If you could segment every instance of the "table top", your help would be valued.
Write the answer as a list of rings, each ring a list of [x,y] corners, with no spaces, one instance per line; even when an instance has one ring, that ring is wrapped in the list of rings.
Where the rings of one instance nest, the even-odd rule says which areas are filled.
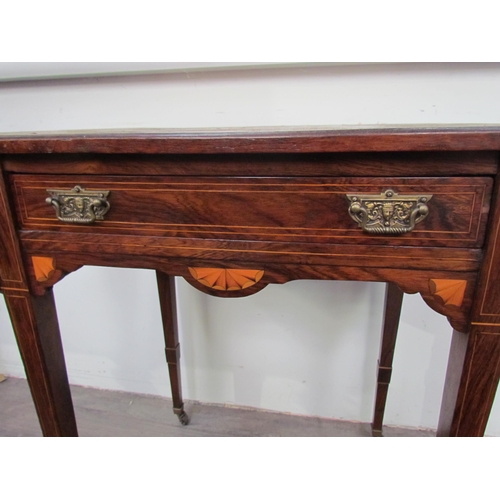
[[[391,126],[336,128],[326,127],[298,127],[276,128],[272,127],[217,129],[166,129],[61,131],[0,134],[0,153],[9,154],[70,153],[191,154],[270,153],[359,152],[406,151],[451,151],[500,150],[500,125],[467,125],[413,126]]]

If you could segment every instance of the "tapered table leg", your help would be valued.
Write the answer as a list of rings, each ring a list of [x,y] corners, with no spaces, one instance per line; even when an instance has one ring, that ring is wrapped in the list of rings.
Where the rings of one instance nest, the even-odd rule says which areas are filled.
[[[495,397],[500,377],[500,328],[496,326],[474,326],[468,337],[464,334],[454,334],[458,339],[453,339],[438,430],[438,436],[477,437],[483,436],[487,425],[488,419]],[[462,368],[461,360],[464,360]]]
[[[54,299],[51,289],[44,296],[35,297],[24,291],[5,291],[6,302],[24,365],[31,392],[44,436],[77,436],[77,428],[65,364]]]
[[[382,334],[380,356],[378,364],[378,372],[374,414],[372,425],[372,436],[382,436],[382,428],[389,384],[391,379],[393,358],[403,299],[403,292],[394,284],[388,283],[386,288],[385,309],[383,328]]]
[[[168,365],[173,403],[173,411],[178,417],[182,425],[187,425],[189,421],[188,417],[184,410],[184,405],[182,397],[180,369],[179,358],[180,360],[180,345],[178,339],[177,312],[175,289],[175,278],[157,270],[157,280],[164,333],[165,341],[165,348],[166,358]]]
[[[440,413],[437,431],[437,436],[444,437],[449,436],[453,419],[463,368],[464,361],[467,349],[468,339],[469,336],[465,333],[454,330],[452,336],[450,351],[447,370],[444,387]]]

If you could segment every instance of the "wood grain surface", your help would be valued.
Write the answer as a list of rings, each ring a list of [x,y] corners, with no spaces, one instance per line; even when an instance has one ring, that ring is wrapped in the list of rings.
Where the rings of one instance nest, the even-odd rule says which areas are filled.
[[[10,179],[16,202],[16,210],[21,229],[69,232],[106,233],[169,236],[188,239],[227,239],[316,243],[345,243],[354,244],[469,247],[478,248],[483,243],[493,181],[488,177],[419,178],[407,177],[352,178],[348,177],[322,178],[276,177],[272,178],[224,177],[217,178],[152,176],[148,177],[126,176],[64,176],[11,174]],[[429,215],[409,233],[398,235],[367,235],[349,215],[348,194],[367,194],[380,195],[388,188],[401,195],[428,196]],[[48,191],[72,189],[77,185],[89,190],[103,190],[111,192],[108,199],[112,207],[103,220],[91,225],[73,224],[57,220],[54,208],[46,203]]]
[[[239,129],[157,130],[110,130],[37,133],[0,136],[0,153],[9,154],[56,153],[93,153],[161,154],[268,153],[403,151],[453,151],[500,150],[500,126],[471,126],[423,127],[386,127],[355,129],[333,129],[313,127],[308,129],[278,128]]]
[[[500,127],[411,127],[346,130],[336,129],[266,129],[146,131],[113,131],[12,135],[0,135],[1,174],[0,191],[0,284],[7,301],[44,435],[77,435],[51,287],[61,278],[86,264],[156,269],[175,413],[187,424],[182,400],[173,276],[182,276],[199,289],[216,296],[233,297],[256,293],[264,287],[298,279],[327,279],[389,282],[373,430],[378,434],[381,430],[403,293],[419,293],[430,307],[446,316],[455,329],[440,419],[440,435],[473,436],[483,435],[500,375],[500,193],[498,177]],[[379,194],[390,189],[402,194],[429,195],[429,213],[410,233],[394,236],[366,234],[349,215],[347,194]],[[102,220],[88,226],[58,221],[53,207],[46,203],[47,189],[71,189],[76,186],[109,191],[110,210]],[[237,270],[258,270],[259,277],[248,287]],[[216,276],[204,271],[215,269],[224,270]]]

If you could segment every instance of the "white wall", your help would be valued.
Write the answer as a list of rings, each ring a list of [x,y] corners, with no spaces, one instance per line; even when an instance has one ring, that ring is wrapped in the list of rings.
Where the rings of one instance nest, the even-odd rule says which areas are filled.
[[[485,123],[500,123],[500,64],[391,64],[197,71],[151,75],[30,82],[0,83],[0,132],[117,128],[266,126]],[[188,399],[249,406],[303,414],[366,421],[371,420],[384,293],[384,284],[304,281],[271,286],[246,299],[217,299],[200,293],[178,279],[184,397]],[[88,267],[68,276],[55,289],[70,380],[76,384],[169,396],[168,374],[164,359],[158,302],[153,271]],[[385,421],[396,425],[436,427],[452,329],[445,319],[428,308],[419,297],[406,294]],[[24,374],[3,302],[0,309],[0,371],[17,377]],[[500,405],[495,404],[486,433],[500,436]]]

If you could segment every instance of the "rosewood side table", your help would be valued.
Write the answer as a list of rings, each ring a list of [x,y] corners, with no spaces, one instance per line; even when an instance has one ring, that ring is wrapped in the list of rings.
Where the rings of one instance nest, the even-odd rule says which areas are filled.
[[[239,297],[256,293],[268,284],[306,278],[388,282],[372,433],[380,436],[403,294],[419,292],[430,307],[448,318],[454,330],[437,435],[483,436],[500,376],[500,212],[499,175],[500,127],[460,127],[359,130],[287,129],[62,133],[0,136],[0,289],[5,297],[43,433],[47,436],[77,436],[77,432],[52,290],[54,284],[83,265],[94,265],[156,269],[174,410],[183,425],[189,422],[183,408],[179,367],[180,348],[177,333],[174,276],[181,276],[203,292],[224,297]]]

